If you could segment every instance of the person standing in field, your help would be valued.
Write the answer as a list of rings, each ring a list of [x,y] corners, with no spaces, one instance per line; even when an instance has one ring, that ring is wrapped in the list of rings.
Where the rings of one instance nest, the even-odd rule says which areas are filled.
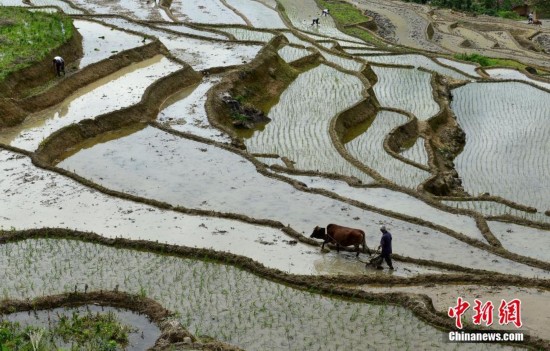
[[[329,14],[329,10],[327,9],[323,9],[322,12],[322,16],[328,16]]]
[[[316,25],[318,26],[319,24],[319,19],[317,16],[315,19],[314,17],[311,25],[311,26]]]
[[[59,56],[55,56],[53,60],[53,64],[56,71],[56,75],[59,76],[61,76],[61,71],[65,76],[65,70],[64,68],[65,64],[63,58]]]
[[[379,248],[378,249],[382,248],[381,254],[381,258],[386,261],[388,265],[390,270],[394,270],[392,263],[391,257],[392,251],[392,236],[390,232],[386,228],[383,224],[380,228],[382,235]],[[376,269],[383,269],[381,265],[382,263],[382,259]]]
[[[528,16],[528,23],[531,24],[533,23],[533,14],[531,11]]]

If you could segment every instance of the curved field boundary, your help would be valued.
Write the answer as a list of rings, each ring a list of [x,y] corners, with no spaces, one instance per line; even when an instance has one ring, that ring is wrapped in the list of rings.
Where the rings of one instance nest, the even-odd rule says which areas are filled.
[[[161,104],[175,91],[199,81],[201,76],[188,65],[184,65],[183,68],[158,80],[147,88],[142,97],[140,102],[134,105],[98,116],[93,119],[88,119],[62,128],[52,134],[44,140],[36,151],[35,157],[45,163],[51,164],[66,151],[88,138],[137,122],[151,120],[156,118]]]
[[[180,325],[175,317],[174,313],[166,309],[156,301],[148,298],[117,291],[94,291],[82,293],[76,292],[39,297],[31,300],[19,300],[7,299],[0,301],[0,315],[6,315],[19,312],[47,310],[64,307],[78,307],[90,304],[120,308],[132,311],[136,313],[146,315],[148,319],[159,327],[161,334],[150,351],[159,351],[173,348],[180,344],[184,344],[188,337],[188,346],[203,350],[222,351],[236,351],[240,348],[219,342],[200,343],[197,338]]]
[[[399,278],[391,276],[354,277],[336,276],[329,276],[313,277],[287,274],[277,270],[268,268],[250,259],[227,253],[222,253],[207,249],[199,249],[142,241],[134,241],[126,239],[108,239],[92,233],[76,232],[64,229],[35,229],[26,231],[5,232],[0,237],[0,245],[11,242],[37,238],[66,239],[66,238],[108,246],[136,250],[141,250],[154,253],[192,259],[213,260],[221,264],[228,264],[245,270],[260,277],[298,289],[357,302],[399,305],[409,309],[419,318],[436,327],[446,330],[455,330],[454,323],[445,313],[437,312],[434,307],[431,299],[425,295],[412,294],[396,292],[384,294],[361,291],[354,289],[339,287],[338,284],[374,284],[378,283],[391,284],[416,285],[428,282],[433,283],[466,283],[487,285],[536,287],[541,289],[550,290],[550,280],[530,279],[498,274],[488,273],[475,276],[465,274],[448,276],[442,275],[427,275],[408,278]],[[532,347],[540,349],[550,349],[550,341],[532,336],[526,345]]]
[[[135,48],[123,51],[109,58],[90,65],[70,76],[62,80],[58,83],[44,92],[24,99],[19,102],[20,106],[30,113],[36,112],[59,103],[77,90],[132,64],[155,56],[159,54],[168,53],[160,41],[156,40],[154,42]]]

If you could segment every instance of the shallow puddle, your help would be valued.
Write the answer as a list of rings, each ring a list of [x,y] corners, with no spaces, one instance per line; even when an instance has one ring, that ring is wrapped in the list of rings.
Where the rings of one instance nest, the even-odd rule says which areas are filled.
[[[550,246],[550,231],[523,226],[509,223],[490,221],[488,223],[490,228],[493,233],[501,242],[506,249],[512,252],[522,255],[535,258],[543,261],[550,262],[550,253],[548,249]]]
[[[153,323],[146,316],[129,310],[105,306],[90,305],[74,308],[58,308],[46,310],[30,311],[14,313],[6,315],[0,315],[1,320],[20,323],[21,326],[31,326],[43,328],[55,328],[62,315],[70,320],[75,314],[81,316],[91,315],[94,316],[98,314],[102,315],[106,315],[110,313],[114,314],[116,319],[124,326],[132,328],[128,335],[128,344],[124,349],[130,351],[145,351],[154,346],[161,333],[159,328]],[[59,339],[56,345],[61,346],[70,347],[70,343],[63,344]]]
[[[0,246],[0,260],[5,268],[0,273],[5,295],[17,298],[32,298],[41,295],[72,291],[76,283],[87,283],[91,290],[111,290],[117,285],[121,291],[144,295],[157,301],[167,308],[177,313],[184,327],[196,335],[207,335],[249,350],[314,350],[318,349],[337,350],[351,350],[359,343],[368,348],[394,347],[419,349],[433,344],[433,350],[439,350],[449,345],[442,341],[441,332],[418,319],[407,309],[390,305],[373,305],[325,297],[277,284],[231,266],[108,247],[75,241],[38,239]],[[339,336],[343,329],[355,330],[344,338]],[[331,328],[319,328],[319,324],[329,325]],[[472,349],[479,350],[479,345]]]
[[[229,5],[235,8],[249,20],[252,26],[259,28],[287,28],[286,26],[280,17],[277,11],[259,2],[252,0],[225,0]]]
[[[401,114],[388,111],[379,111],[374,120],[367,130],[352,140],[346,143],[345,147],[352,156],[366,166],[376,171],[382,176],[399,185],[414,189],[429,177],[430,173],[401,161],[395,158],[386,152],[383,146],[384,140],[393,129],[407,122],[408,118]]]
[[[74,25],[82,36],[82,44],[84,53],[82,58],[77,64],[80,69],[105,59],[119,52],[130,49],[150,43],[151,39],[135,35],[111,28],[95,22],[79,20],[75,20]]]
[[[231,139],[228,135],[211,126],[208,120],[205,105],[207,91],[220,81],[221,77],[216,76],[205,77],[202,82],[184,89],[167,99],[161,107],[157,120],[161,123],[175,130],[189,133],[216,141],[230,143]]]
[[[435,309],[443,313],[447,312],[449,308],[456,305],[457,297],[461,297],[472,305],[464,314],[463,321],[467,320],[471,322],[474,312],[473,308],[475,299],[479,299],[483,304],[490,300],[494,306],[494,329],[502,329],[503,327],[497,323],[499,319],[498,310],[501,300],[509,301],[517,298],[522,302],[521,307],[521,318],[523,323],[522,330],[527,332],[531,335],[547,339],[550,338],[550,329],[547,327],[550,322],[550,292],[536,289],[511,286],[507,287],[498,286],[474,285],[448,285],[431,284],[420,286],[396,286],[392,287],[370,286],[362,286],[361,290],[378,293],[403,292],[418,294],[426,294],[432,299]]]
[[[371,66],[378,78],[378,82],[373,87],[375,95],[380,103],[383,107],[395,108],[410,112],[420,120],[428,120],[439,112],[440,108],[434,99],[433,94],[433,89],[431,83],[432,74],[414,69],[384,67],[376,66]]]
[[[13,128],[6,129],[0,133],[0,141],[17,147],[32,151],[36,150],[41,142],[55,131],[73,123],[133,105],[140,101],[145,90],[157,80],[181,68],[181,66],[160,55],[150,59],[128,66],[77,91],[58,105],[43,111],[28,116],[22,124]]]
[[[250,139],[244,140],[250,153],[269,153],[287,157],[293,162],[295,169],[310,170],[354,176],[365,182],[371,182],[370,177],[360,171],[341,157],[331,140],[329,133],[329,127],[332,119],[340,112],[350,107],[361,100],[364,87],[361,81],[355,76],[346,74],[325,65],[321,65],[299,75],[282,94],[277,104],[269,111],[268,116],[273,120],[266,125],[263,131],[257,132]]]
[[[175,1],[171,4],[170,9],[172,13],[179,21],[186,22],[190,22],[210,24],[241,24],[246,25],[245,21],[233,11],[222,3],[220,0],[204,0],[199,2],[181,1]]]
[[[406,55],[386,55],[374,56],[364,59],[370,62],[377,63],[399,65],[413,66],[419,68],[419,67],[445,75],[455,79],[466,80],[471,79],[454,70],[438,64],[426,56],[415,54],[408,54]]]
[[[312,52],[302,48],[298,48],[292,47],[287,45],[278,51],[279,56],[284,60],[289,63],[293,61],[297,60],[301,58],[312,54]]]
[[[479,73],[476,70],[477,66],[474,64],[470,64],[456,61],[440,57],[439,57],[435,59],[441,63],[445,65],[450,66],[463,72],[471,76],[476,77],[481,77]]]
[[[459,122],[467,137],[464,149],[455,160],[456,168],[463,181],[464,189],[473,195],[488,192],[525,205],[533,206],[542,211],[550,209],[550,179],[547,174],[550,167],[550,153],[548,153],[548,137],[550,130],[548,119],[550,115],[550,94],[525,84],[513,82],[502,83],[473,83],[453,90],[454,99],[451,106]]]
[[[485,69],[485,72],[490,75],[491,78],[497,79],[508,80],[508,79],[517,80],[528,82],[540,87],[550,90],[550,83],[545,82],[529,78],[529,77],[524,74],[513,69],[497,68],[493,68],[491,69]]]
[[[306,46],[304,47],[312,46],[312,44],[307,41],[301,39],[292,33],[288,32],[284,32],[285,37],[288,39],[291,44],[299,45]]]

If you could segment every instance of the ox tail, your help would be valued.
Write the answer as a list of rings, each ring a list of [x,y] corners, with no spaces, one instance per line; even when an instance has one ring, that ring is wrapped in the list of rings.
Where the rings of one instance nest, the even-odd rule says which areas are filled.
[[[366,243],[366,235],[364,231],[362,232],[363,240],[362,244],[363,248],[363,252],[365,252],[366,250],[366,252],[370,257],[371,253],[371,252]]]

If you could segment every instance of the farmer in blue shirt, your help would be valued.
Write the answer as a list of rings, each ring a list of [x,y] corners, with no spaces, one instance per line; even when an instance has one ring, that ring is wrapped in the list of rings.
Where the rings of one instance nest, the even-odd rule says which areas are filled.
[[[392,236],[390,232],[386,230],[386,228],[383,224],[380,228],[382,235],[379,248],[377,249],[382,249],[381,253],[381,257],[385,260],[388,265],[390,270],[394,270],[391,259],[392,249]],[[382,261],[382,259],[376,269],[383,269],[381,265]]]

